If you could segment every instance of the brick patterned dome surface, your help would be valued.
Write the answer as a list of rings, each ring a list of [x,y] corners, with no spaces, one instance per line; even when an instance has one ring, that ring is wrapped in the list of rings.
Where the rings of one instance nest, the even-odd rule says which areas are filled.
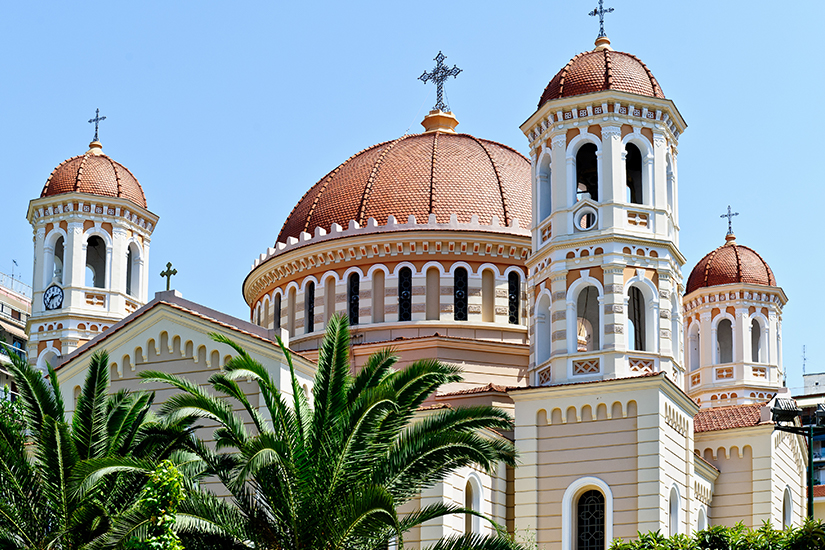
[[[426,223],[429,214],[435,214],[437,223],[448,223],[452,214],[457,214],[459,223],[469,223],[473,214],[478,215],[480,224],[490,224],[493,216],[498,216],[500,223],[508,225],[517,217],[521,228],[530,228],[531,221],[530,163],[523,155],[505,145],[464,134],[430,132],[422,134],[408,135],[395,140],[378,144],[354,155],[315,184],[296,205],[281,229],[278,241],[285,242],[288,237],[298,237],[301,232],[313,233],[317,226],[329,231],[332,223],[336,223],[346,228],[351,220],[356,220],[362,227],[370,217],[380,225],[385,225],[391,214],[401,223],[406,223],[409,215],[415,215],[417,223]]]
[[[539,108],[548,101],[556,99],[609,90],[615,90],[658,98],[665,97],[656,79],[644,63],[633,55],[604,48],[579,54],[570,60],[566,66],[554,76],[545,89],[538,104]]]
[[[772,286],[776,286],[776,280],[771,269],[758,253],[748,247],[736,244],[732,239],[724,245],[706,255],[693,269],[688,279],[686,293],[689,294],[698,289],[720,285],[739,283],[745,283]]]
[[[147,208],[144,192],[134,175],[125,167],[101,152],[99,148],[93,147],[83,155],[68,159],[55,168],[49,177],[41,194],[41,198],[66,193],[77,192],[109,197],[125,198],[142,207]]]

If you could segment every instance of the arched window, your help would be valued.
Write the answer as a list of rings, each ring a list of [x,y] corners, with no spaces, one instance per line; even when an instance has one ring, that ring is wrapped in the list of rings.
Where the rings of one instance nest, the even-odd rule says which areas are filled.
[[[305,314],[305,333],[310,333],[314,331],[315,303],[315,282],[308,282],[306,286],[304,294]]]
[[[510,272],[508,276],[508,320],[509,324],[519,324],[520,296],[521,290],[520,277],[518,273],[514,272]]]
[[[425,311],[427,320],[438,320],[440,317],[440,271],[435,267],[430,267],[426,273],[426,309]]]
[[[495,276],[493,270],[489,269],[482,270],[482,322],[495,322]]]
[[[410,321],[412,316],[412,306],[411,302],[412,294],[412,270],[408,267],[404,267],[399,270],[398,293],[398,307],[399,321]]]
[[[454,270],[454,283],[453,287],[454,295],[454,320],[459,321],[464,321],[468,320],[468,274],[466,268],[459,267]]]
[[[761,326],[758,320],[754,318],[751,324],[751,361],[756,363],[763,362],[760,356],[761,334]]]
[[[372,303],[371,307],[372,313],[372,323],[380,323],[385,321],[385,315],[385,276],[384,271],[379,269],[374,272],[372,278]]]
[[[628,294],[628,345],[632,351],[645,351],[646,347],[645,343],[646,337],[645,314],[645,302],[644,297],[640,289],[634,286],[630,286]]]
[[[700,368],[700,330],[697,322],[693,322],[690,327],[689,332],[688,340],[689,368],[691,372]]]
[[[632,204],[643,204],[642,169],[642,156],[640,151],[636,145],[628,143],[625,149],[626,187],[626,202]]]
[[[551,351],[552,328],[551,319],[551,299],[547,294],[543,294],[539,299],[535,313],[536,365],[540,365],[550,359]]]
[[[135,242],[129,244],[127,256],[126,275],[126,293],[131,296],[135,297],[139,297],[141,281],[140,280],[140,266],[139,251]]]
[[[700,507],[698,514],[697,527],[697,531],[704,531],[707,527],[707,523],[706,514],[703,508]]]
[[[287,311],[287,328],[291,337],[295,335],[296,307],[296,301],[297,299],[296,294],[296,289],[293,287],[288,290]]]
[[[783,528],[787,528],[792,526],[792,521],[793,505],[791,493],[789,487],[786,487],[783,496],[783,503],[782,514]]]
[[[589,198],[598,203],[599,198],[598,193],[598,173],[597,148],[593,143],[588,143],[581,146],[576,155],[576,167],[577,201]]]
[[[680,497],[677,489],[674,485],[670,490],[669,507],[669,537],[679,533],[679,527],[680,519],[679,515],[680,505]]]
[[[587,352],[600,349],[599,330],[598,291],[594,286],[588,286],[581,291],[578,296],[576,309],[577,317],[576,329],[577,351],[582,352]]]
[[[360,298],[360,276],[356,273],[351,273],[348,279],[348,312],[349,322],[351,326],[359,324]]]
[[[54,246],[53,261],[53,266],[52,271],[49,275],[49,282],[55,282],[62,285],[63,283],[63,272],[64,250],[64,239],[61,235],[56,241]]]
[[[551,178],[550,155],[544,155],[539,166],[539,172],[537,176],[538,197],[539,207],[539,222],[550,216],[552,210],[551,187]]]
[[[717,364],[731,363],[733,360],[732,356],[733,342],[732,343],[733,336],[732,325],[731,321],[727,319],[722,319],[717,325]]]
[[[86,287],[105,288],[106,278],[106,247],[105,243],[101,237],[95,235],[90,237],[87,242],[86,257]]]
[[[80,386],[79,385],[74,387],[73,393],[73,397],[74,407],[76,410],[81,394],[82,396],[82,390]]]
[[[675,173],[674,175],[671,156],[667,155],[666,177],[667,185],[667,206],[670,211],[674,211],[675,207]]]
[[[281,294],[277,294],[274,299],[274,328],[278,331],[281,327],[281,308],[282,298]]]
[[[326,278],[324,285],[324,317],[325,327],[329,322],[329,321],[335,312],[336,302],[336,284],[335,277],[331,276]]]
[[[467,509],[473,509],[474,497],[472,483],[468,480],[465,486],[465,492],[464,507]],[[473,533],[473,522],[474,516],[470,513],[465,514],[464,531],[465,534]]]
[[[605,550],[605,497],[600,491],[592,489],[584,492],[579,498],[576,507],[576,550]]]

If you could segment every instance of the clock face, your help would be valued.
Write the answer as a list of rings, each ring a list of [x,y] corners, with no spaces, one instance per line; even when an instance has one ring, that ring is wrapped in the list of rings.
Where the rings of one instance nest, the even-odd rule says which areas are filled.
[[[63,302],[64,296],[63,290],[58,285],[52,285],[44,292],[44,304],[47,310],[52,310],[61,308]]]

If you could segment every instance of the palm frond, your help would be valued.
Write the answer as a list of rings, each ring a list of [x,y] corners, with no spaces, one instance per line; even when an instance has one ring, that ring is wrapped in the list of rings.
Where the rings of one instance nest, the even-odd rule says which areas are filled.
[[[99,350],[92,355],[83,388],[78,398],[72,421],[72,433],[78,455],[81,459],[97,458],[105,455],[107,448],[107,411],[109,376],[108,367],[108,353],[104,350]]]

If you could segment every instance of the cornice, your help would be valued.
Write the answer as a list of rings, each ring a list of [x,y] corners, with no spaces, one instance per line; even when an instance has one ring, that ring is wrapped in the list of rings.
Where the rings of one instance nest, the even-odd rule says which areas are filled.
[[[68,222],[84,220],[91,220],[120,222],[131,227],[147,236],[151,235],[159,219],[157,215],[127,199],[112,197],[105,197],[84,193],[66,193],[57,195],[30,200],[26,218],[33,227],[41,226],[50,223]]]
[[[733,283],[700,288],[683,297],[683,306],[686,312],[709,307],[718,307],[722,304],[726,306],[738,303],[760,303],[764,305],[778,305],[780,309],[787,303],[788,299],[782,288],[777,286],[770,286],[747,283]]]

